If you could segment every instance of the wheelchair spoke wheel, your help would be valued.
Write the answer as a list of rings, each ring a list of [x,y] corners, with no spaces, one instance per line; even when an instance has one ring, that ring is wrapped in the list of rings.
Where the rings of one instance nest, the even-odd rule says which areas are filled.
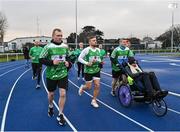
[[[124,85],[120,86],[120,87],[118,91],[118,97],[121,104],[125,107],[129,107],[131,105],[132,99],[132,98],[129,86],[127,85]]]
[[[162,99],[157,99],[152,101],[152,106],[154,113],[158,116],[164,116],[167,112],[167,107],[166,102]]]

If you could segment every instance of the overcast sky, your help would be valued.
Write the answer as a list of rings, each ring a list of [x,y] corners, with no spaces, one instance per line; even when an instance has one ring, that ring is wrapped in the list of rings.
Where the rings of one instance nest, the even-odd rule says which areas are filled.
[[[162,33],[166,30],[171,26],[171,11],[168,7],[168,4],[172,2],[177,2],[179,6],[175,11],[175,24],[180,24],[180,0],[78,0],[78,33],[80,33],[83,26],[90,25],[94,26],[98,29],[104,32],[104,38],[113,38],[130,37],[130,36],[142,38],[147,35],[154,38]],[[7,17],[9,26],[4,40],[8,41],[17,37],[30,36],[37,36],[37,16],[39,20],[40,35],[44,35],[51,36],[52,28],[58,27],[62,29],[65,37],[67,37],[71,32],[75,32],[75,0],[0,0],[0,9]]]

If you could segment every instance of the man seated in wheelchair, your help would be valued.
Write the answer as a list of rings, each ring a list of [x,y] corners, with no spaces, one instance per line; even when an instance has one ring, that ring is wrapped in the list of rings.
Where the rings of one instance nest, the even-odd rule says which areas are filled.
[[[126,67],[125,65],[125,70],[127,74],[128,79],[127,77],[129,83],[131,87],[135,88],[135,86],[139,90],[147,95],[146,97],[163,97],[167,96],[168,92],[169,91],[162,91],[160,87],[160,85],[156,76],[154,72],[144,72],[138,64],[134,57],[128,57],[128,61]]]

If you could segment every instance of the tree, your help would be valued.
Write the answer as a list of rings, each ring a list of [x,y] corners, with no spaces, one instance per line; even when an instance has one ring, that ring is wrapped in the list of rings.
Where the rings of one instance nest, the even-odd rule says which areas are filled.
[[[141,39],[134,37],[127,39],[129,40],[131,44],[140,44],[140,40]]]
[[[71,33],[67,38],[67,43],[75,43],[76,37],[76,33]],[[78,38],[79,38],[78,34],[77,37]]]
[[[103,43],[103,39],[102,36],[104,36],[104,33],[98,29],[96,30],[97,29],[93,26],[86,26],[82,28],[82,31],[79,35],[79,41],[81,41],[85,43],[88,43],[87,38],[89,35],[95,35],[97,38],[97,42],[99,43]]]
[[[4,41],[4,37],[7,29],[8,27],[7,19],[5,15],[1,12],[0,13],[0,45],[3,45]]]
[[[171,40],[172,28],[170,28],[167,30],[162,34],[156,38],[156,40],[161,41],[163,43],[162,46],[163,48],[170,47],[171,47]],[[173,36],[174,46],[178,46],[180,43],[180,24],[176,25],[175,25],[173,29]]]
[[[95,32],[95,27],[93,26],[86,26],[82,28],[83,32],[86,33],[90,33]]]
[[[79,42],[88,43],[87,37],[90,35],[95,35],[97,37],[97,41],[99,44],[103,43],[104,39],[101,37],[104,36],[104,33],[98,29],[96,30],[97,29],[93,26],[84,26],[82,29],[81,33],[78,35],[77,34],[78,38],[77,38],[78,40],[78,44]],[[75,43],[76,33],[70,33],[70,34],[67,38],[67,43]]]
[[[97,38],[97,42],[100,44],[103,43],[103,40],[102,36],[104,36],[104,33],[101,31],[100,30],[96,30],[95,33]]]

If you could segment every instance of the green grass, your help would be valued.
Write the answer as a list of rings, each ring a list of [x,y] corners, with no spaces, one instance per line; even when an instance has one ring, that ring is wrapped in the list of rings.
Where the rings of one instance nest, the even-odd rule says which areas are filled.
[[[7,62],[7,56],[5,55],[1,55],[0,58],[0,62]],[[9,56],[8,57],[8,61],[16,60],[16,55],[11,55]],[[18,55],[18,60],[23,60],[24,58],[24,56],[22,55]]]

